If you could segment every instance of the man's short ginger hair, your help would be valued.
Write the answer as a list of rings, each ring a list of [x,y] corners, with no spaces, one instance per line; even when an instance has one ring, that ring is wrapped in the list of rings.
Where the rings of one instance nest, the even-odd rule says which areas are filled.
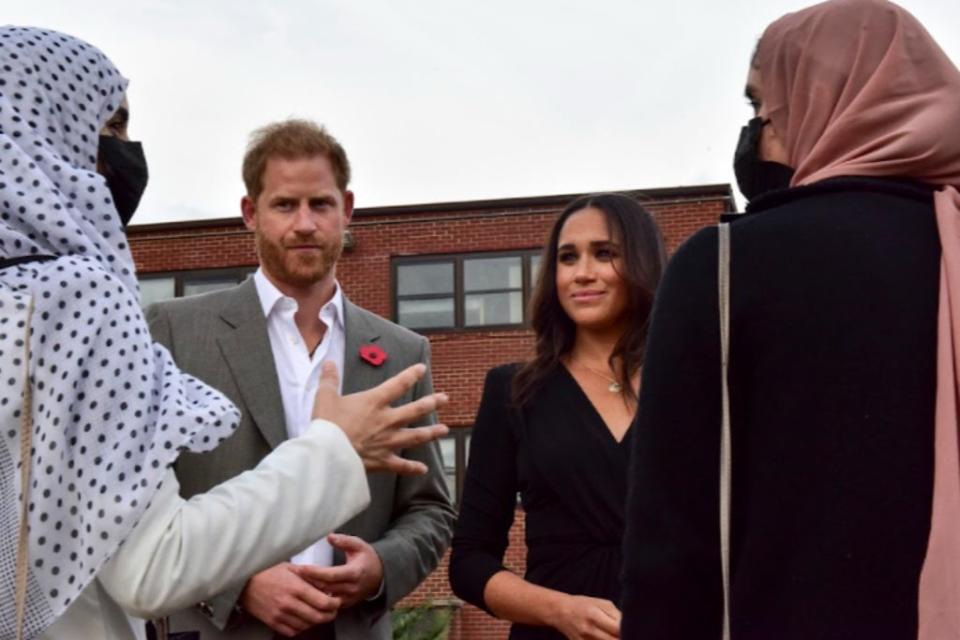
[[[243,161],[242,174],[248,197],[256,201],[263,189],[263,176],[267,162],[272,156],[288,160],[322,156],[328,159],[332,167],[337,185],[341,192],[345,192],[350,180],[350,165],[345,151],[338,141],[323,127],[309,120],[297,119],[290,119],[269,124],[254,131],[251,135]]]

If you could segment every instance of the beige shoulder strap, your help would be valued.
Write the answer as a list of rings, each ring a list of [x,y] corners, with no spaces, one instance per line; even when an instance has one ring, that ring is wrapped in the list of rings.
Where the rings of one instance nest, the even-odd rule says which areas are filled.
[[[32,382],[30,378],[30,351],[33,304],[32,298],[28,304],[24,345],[24,385],[22,397],[20,436],[21,484],[21,514],[19,526],[15,584],[16,612],[16,640],[22,640],[24,633],[24,625],[26,602],[28,559],[28,511],[30,478],[32,459],[31,455],[33,422],[32,417]]]
[[[731,501],[731,473],[732,469],[731,446],[730,409],[728,383],[730,280],[730,224],[721,222],[718,229],[719,244],[718,283],[721,348],[722,428],[720,450],[720,532],[722,577],[724,597],[723,640],[730,640],[730,523]]]

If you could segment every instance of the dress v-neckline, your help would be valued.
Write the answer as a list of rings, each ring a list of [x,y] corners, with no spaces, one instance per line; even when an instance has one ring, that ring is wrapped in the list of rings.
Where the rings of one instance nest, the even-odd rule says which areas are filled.
[[[621,447],[626,441],[632,431],[633,424],[636,414],[630,419],[630,423],[625,430],[621,439],[616,438],[608,423],[604,419],[599,411],[589,396],[566,366],[562,363],[558,365],[562,371],[562,373],[577,391],[581,398],[589,408],[589,411],[597,422],[597,426],[602,428],[611,442],[616,446]]]

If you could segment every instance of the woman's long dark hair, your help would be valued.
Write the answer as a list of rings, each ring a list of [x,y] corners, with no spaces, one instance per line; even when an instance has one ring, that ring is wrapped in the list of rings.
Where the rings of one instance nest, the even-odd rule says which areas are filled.
[[[539,271],[531,302],[531,322],[536,335],[535,356],[520,368],[513,380],[513,401],[519,406],[524,405],[538,389],[548,375],[572,349],[576,334],[575,324],[560,305],[556,285],[558,242],[561,229],[570,216],[586,208],[596,208],[604,213],[612,240],[619,244],[623,267],[622,276],[628,296],[627,313],[632,320],[616,345],[610,359],[611,369],[615,367],[625,397],[635,401],[637,396],[629,382],[642,365],[649,318],[654,295],[666,262],[666,254],[661,233],[652,215],[634,199],[626,195],[610,193],[584,196],[570,203],[555,221],[542,254]]]

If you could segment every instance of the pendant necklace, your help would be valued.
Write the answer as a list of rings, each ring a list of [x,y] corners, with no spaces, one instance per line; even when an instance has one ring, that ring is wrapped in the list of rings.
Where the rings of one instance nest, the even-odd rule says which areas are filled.
[[[612,393],[621,393],[622,389],[622,384],[615,379],[592,367],[584,363],[577,363],[579,364],[590,372],[610,382],[607,388],[608,391]]]

